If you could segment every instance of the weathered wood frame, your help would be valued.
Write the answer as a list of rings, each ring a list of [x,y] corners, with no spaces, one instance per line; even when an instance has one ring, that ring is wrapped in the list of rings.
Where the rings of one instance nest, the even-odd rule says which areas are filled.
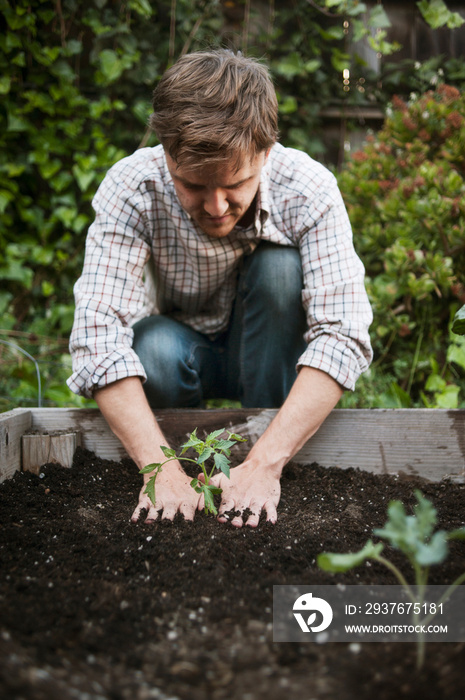
[[[465,482],[465,410],[417,409],[335,409],[318,432],[297,454],[294,461],[305,464],[316,462],[323,466],[356,467],[376,473],[418,475],[432,481],[448,478],[457,482]],[[82,446],[107,459],[120,460],[125,454],[121,444],[111,432],[98,409],[19,408],[0,415],[0,481],[10,477],[22,467],[22,436],[31,431],[45,432],[70,430],[80,433]],[[164,409],[155,413],[168,441],[173,437],[184,436],[197,427],[200,432],[226,427],[247,437],[249,442],[236,447],[245,454],[264,431],[277,411],[272,409],[174,410]]]

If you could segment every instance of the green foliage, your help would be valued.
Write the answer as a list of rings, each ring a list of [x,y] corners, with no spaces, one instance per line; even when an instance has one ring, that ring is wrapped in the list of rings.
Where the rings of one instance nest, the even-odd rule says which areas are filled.
[[[452,328],[452,332],[461,335],[465,335],[465,304],[456,313],[453,321]]]
[[[438,406],[450,408],[464,405],[464,343],[450,329],[453,314],[465,297],[465,291],[461,279],[465,263],[465,154],[463,147],[465,136],[465,98],[455,88],[442,84],[419,97],[413,96],[408,104],[396,97],[382,129],[361,151],[354,153],[340,174],[339,182],[354,230],[355,246],[367,268],[367,288],[374,311],[372,336],[376,356],[371,375],[390,380],[389,392],[396,406]],[[389,395],[383,394],[378,405],[389,405]]]
[[[437,512],[432,503],[417,490],[415,493],[417,501],[413,515],[407,515],[404,505],[401,501],[391,501],[388,507],[388,518],[383,528],[374,529],[373,534],[385,540],[395,549],[405,555],[414,572],[416,589],[411,587],[399,568],[381,554],[384,548],[382,543],[375,544],[370,539],[360,551],[353,553],[320,553],[317,558],[318,566],[324,570],[336,573],[346,572],[370,560],[379,562],[391,571],[405,590],[416,609],[420,610],[424,599],[430,566],[442,563],[448,557],[448,544],[450,540],[465,539],[465,526],[451,531],[435,530],[437,523]],[[438,606],[449,598],[455,588],[465,580],[465,572],[451,584],[438,602]],[[424,660],[424,639],[420,636],[417,648],[417,667],[421,667]],[[418,618],[418,612],[413,614]]]
[[[66,340],[54,339],[36,334],[6,333],[0,332],[0,365],[2,370],[0,374],[0,412],[10,410],[19,407],[53,406],[96,407],[95,402],[73,394],[67,387],[66,380],[71,373],[71,361],[68,353]]]
[[[67,0],[50,3],[45,0],[0,0],[3,31],[0,41],[0,263],[2,331],[41,337],[39,360],[48,387],[47,344],[53,353],[57,341],[63,358],[56,375],[62,383],[69,360],[61,342],[69,336],[73,315],[73,284],[81,272],[86,232],[93,217],[91,200],[106,171],[118,159],[134,151],[140,145],[154,145],[155,139],[147,130],[151,91],[164,70],[183,52],[224,44],[268,59],[277,87],[281,117],[281,141],[324,159],[322,108],[385,103],[393,89],[408,94],[411,89],[424,89],[441,71],[450,82],[461,86],[465,81],[464,61],[433,57],[422,69],[413,69],[411,62],[396,68],[383,63],[381,75],[373,72],[361,54],[363,44],[388,57],[397,47],[387,41],[388,18],[383,4],[366,5],[358,0],[293,0],[292,4],[260,5],[260,12],[240,2],[222,3],[216,0],[95,0],[83,3]],[[433,26],[458,26],[458,17],[446,9],[441,0],[421,0],[420,9]],[[27,361],[18,357],[15,372],[22,377],[17,387],[5,378],[2,395],[33,400],[34,389],[24,374]],[[447,284],[448,270],[440,272],[438,258],[432,260],[440,284]],[[76,402],[66,389],[53,394],[59,402]],[[342,70],[351,72],[351,89],[343,83]],[[412,282],[412,293],[421,292],[426,282]],[[443,206],[440,189],[431,208]]]
[[[69,336],[73,318],[73,285],[81,271],[86,233],[93,216],[91,200],[104,174],[114,162],[136,149],[143,139],[151,145],[145,134],[153,86],[171,59],[184,48],[198,19],[204,20],[197,31],[199,41],[208,41],[218,25],[211,16],[218,13],[216,3],[177,1],[179,25],[175,41],[171,42],[169,27],[170,1],[129,0],[117,2],[94,0],[87,3],[65,0],[53,4],[40,0],[0,0],[0,11],[4,28],[0,40],[0,228],[1,331],[23,332],[28,337],[43,336],[39,353],[40,370],[48,376],[49,366],[45,345],[53,353],[56,342]],[[13,372],[1,379],[2,408],[11,406],[15,399],[21,404],[37,401],[36,381],[27,377],[28,361],[10,352],[7,361]],[[61,346],[62,361],[54,363],[55,387],[53,392],[45,375],[45,400],[59,405],[83,402],[68,391],[64,382],[69,373],[69,357]]]
[[[394,548],[402,552],[407,558],[415,573],[415,581],[417,585],[426,585],[428,576],[428,567],[442,563],[448,555],[448,541],[455,539],[465,539],[465,528],[461,528],[448,532],[442,530],[434,531],[437,524],[437,512],[432,503],[417,490],[415,493],[417,501],[413,515],[407,515],[404,505],[401,501],[390,501],[388,508],[388,518],[383,528],[373,529],[373,534],[385,540]],[[323,553],[318,556],[318,565],[325,570],[335,572],[344,572],[362,564],[369,559],[386,563],[381,554],[385,546],[381,543],[375,544],[370,539],[359,552],[345,554],[333,553]],[[390,566],[401,584],[405,585],[405,580],[402,574],[391,564]]]
[[[214,497],[223,491],[219,488],[212,486],[210,482],[215,470],[222,472],[226,477],[230,478],[230,459],[231,449],[236,443],[246,441],[240,436],[223,428],[210,433],[203,441],[198,437],[195,429],[186,443],[181,446],[179,455],[171,448],[163,446],[161,448],[166,458],[164,462],[150,464],[140,470],[140,474],[152,474],[146,485],[145,491],[155,507],[156,500],[155,481],[165,463],[178,459],[196,464],[203,471],[203,480],[194,477],[189,485],[199,494],[204,496],[205,513],[217,515],[217,511],[214,501]],[[191,448],[198,456],[194,459],[183,456]],[[210,471],[207,470],[206,461],[213,457],[213,465]],[[220,437],[226,433],[229,435],[227,439]]]

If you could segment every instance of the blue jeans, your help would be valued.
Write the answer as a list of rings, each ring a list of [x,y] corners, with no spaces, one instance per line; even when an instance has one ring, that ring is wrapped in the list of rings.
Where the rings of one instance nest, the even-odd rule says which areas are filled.
[[[200,407],[206,399],[218,398],[239,400],[244,407],[278,407],[282,405],[296,377],[295,363],[305,347],[303,336],[306,328],[306,321],[301,299],[302,285],[302,270],[299,250],[262,241],[252,254],[243,259],[239,272],[237,293],[228,330],[214,340],[165,315],[150,316],[134,324],[133,346],[145,369],[148,377],[143,387],[152,408],[185,407]]]

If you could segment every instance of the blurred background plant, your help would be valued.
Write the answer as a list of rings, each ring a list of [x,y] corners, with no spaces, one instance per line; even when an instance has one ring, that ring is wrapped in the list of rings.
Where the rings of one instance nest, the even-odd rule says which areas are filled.
[[[168,65],[187,51],[222,45],[268,59],[279,96],[282,143],[302,149],[337,170],[346,153],[364,139],[368,127],[380,128],[386,106],[395,92],[407,99],[412,90],[421,93],[438,80],[460,88],[465,83],[463,5],[427,0],[411,3],[346,0],[208,0],[60,0],[0,0],[2,31],[0,38],[0,338],[16,343],[38,360],[43,376],[43,405],[89,405],[68,391],[65,382],[70,366],[66,345],[73,319],[73,285],[81,270],[87,228],[92,219],[91,199],[109,166],[142,145],[157,143],[146,128],[152,89]],[[387,331],[375,330],[378,361],[357,395],[345,398],[359,405],[375,405],[389,390],[391,379],[417,402],[417,368],[406,384],[399,368],[393,371],[392,353],[396,351],[400,311],[394,317],[381,316]],[[0,409],[37,402],[37,384],[34,364],[21,352],[1,343]],[[441,191],[461,188],[433,169],[424,172],[423,192],[436,196],[435,204],[425,205],[423,218],[439,216]],[[433,265],[435,282],[442,295],[442,316],[449,298],[445,292],[453,272],[449,263],[441,270],[441,250],[428,249],[428,266]],[[378,239],[376,249],[365,246],[360,251],[369,266],[374,286],[373,259],[381,264],[385,254],[384,239]],[[409,294],[425,294],[422,275],[416,271]],[[407,312],[411,344],[423,326]],[[376,239],[355,219],[356,234],[364,240]],[[392,244],[389,265],[397,265],[403,251]],[[423,367],[427,345],[421,342],[415,367]],[[436,387],[448,379],[438,359]],[[380,332],[391,338],[390,351],[381,350]],[[442,183],[435,195],[429,184],[438,176]],[[434,403],[441,392],[437,389],[424,394]],[[379,307],[379,289],[370,288]],[[403,217],[404,238],[410,221]],[[420,244],[411,244],[412,251],[422,250]]]
[[[439,84],[436,90],[430,90],[422,95],[412,95],[408,103],[395,97],[382,129],[370,139],[363,149],[353,154],[339,175],[339,183],[344,196],[355,233],[355,245],[367,268],[367,287],[374,313],[372,333],[375,355],[374,366],[359,391],[368,391],[373,377],[382,378],[370,403],[376,406],[415,406],[453,408],[465,405],[465,339],[451,331],[451,325],[455,312],[465,301],[463,278],[465,266],[465,98],[455,87]],[[358,404],[355,395],[347,403]]]

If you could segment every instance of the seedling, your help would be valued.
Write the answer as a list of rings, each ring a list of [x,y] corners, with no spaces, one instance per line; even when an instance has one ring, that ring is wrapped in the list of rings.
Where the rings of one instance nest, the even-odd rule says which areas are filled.
[[[205,513],[218,514],[214,502],[214,496],[221,493],[222,489],[213,486],[209,483],[216,469],[230,478],[230,460],[231,448],[238,442],[245,442],[246,439],[223,428],[210,433],[203,442],[196,434],[197,428],[191,433],[187,442],[181,446],[179,454],[173,449],[164,446],[160,446],[166,458],[163,462],[150,464],[140,470],[141,474],[153,473],[147,483],[145,491],[155,507],[156,499],[155,485],[156,479],[165,464],[173,460],[180,460],[193,463],[199,466],[203,472],[204,482],[197,478],[193,478],[189,485],[199,494],[204,494]],[[198,455],[195,459],[183,456],[191,447]],[[213,457],[213,464],[210,469],[206,467],[206,461]],[[227,439],[221,438],[224,433],[229,434]]]
[[[437,512],[432,503],[417,490],[415,494],[417,501],[413,515],[407,515],[403,503],[399,501],[391,501],[388,507],[388,519],[383,528],[373,529],[373,534],[387,541],[406,556],[414,571],[416,590],[411,586],[396,565],[380,554],[384,548],[383,543],[375,543],[370,539],[360,551],[353,553],[323,553],[317,556],[317,564],[324,570],[334,572],[345,572],[358,566],[370,559],[380,562],[393,573],[406,592],[413,605],[413,611],[422,610],[430,566],[442,563],[448,555],[448,541],[456,539],[465,539],[465,527],[447,532],[443,530],[434,531],[437,521]],[[440,604],[446,602],[456,587],[465,581],[465,571],[449,586],[437,604],[437,610]],[[425,646],[424,636],[419,635],[417,646],[417,668],[421,668],[424,662]],[[435,616],[431,614],[421,622],[425,625]],[[416,625],[419,621],[419,615],[414,612]]]

